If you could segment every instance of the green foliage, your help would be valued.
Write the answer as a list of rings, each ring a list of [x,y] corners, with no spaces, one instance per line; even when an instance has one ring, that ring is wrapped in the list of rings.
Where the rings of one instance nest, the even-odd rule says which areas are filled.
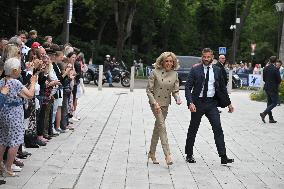
[[[261,89],[260,89],[257,91],[250,94],[250,99],[256,101],[266,101],[266,95],[264,90],[263,89],[262,87]]]
[[[256,101],[266,101],[266,97],[267,98],[264,90],[263,89],[262,87],[261,89],[260,89],[257,91],[250,94],[250,99]],[[279,88],[279,97],[281,102],[283,103],[284,101],[284,80],[282,80],[282,81]]]
[[[159,55],[164,51],[172,51],[179,55],[200,55],[200,50],[205,47],[210,47],[216,51],[219,46],[227,46],[229,54],[232,45],[233,37],[233,33],[229,28],[235,21],[235,6],[236,0],[194,0],[190,1],[186,0],[131,0],[131,2],[137,1],[137,5],[132,27],[131,37],[127,39],[123,51],[123,60],[131,65],[134,59],[142,58],[145,64],[152,64]],[[95,63],[102,64],[105,54],[109,54],[114,55],[116,51],[117,37],[117,29],[115,21],[114,6],[114,0],[74,0],[72,24],[70,24],[70,43],[76,45],[85,52],[87,59],[93,55]],[[255,62],[262,63],[270,56],[276,53],[277,40],[278,18],[274,4],[279,0],[258,0],[253,2],[251,9],[241,33],[240,44],[238,48],[237,60],[242,60],[251,61],[250,49],[250,45],[253,41],[257,44],[256,49]],[[47,35],[52,35],[58,44],[64,38],[63,29],[63,25],[65,18],[64,12],[66,0],[33,0],[25,1],[19,0],[19,29],[24,29],[28,31],[35,28],[41,38]],[[0,7],[4,7],[0,13],[1,20],[0,37],[12,37],[15,33],[16,5],[14,1],[0,1]],[[245,7],[247,0],[237,0],[237,11],[239,17]],[[137,51],[133,55],[132,48]],[[121,0],[118,2],[126,2],[126,0]]]

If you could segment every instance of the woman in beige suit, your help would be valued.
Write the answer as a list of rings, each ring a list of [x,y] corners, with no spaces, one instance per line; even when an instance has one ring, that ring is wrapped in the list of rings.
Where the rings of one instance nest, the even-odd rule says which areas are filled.
[[[166,129],[165,125],[165,121],[168,111],[168,107],[171,103],[171,93],[174,98],[176,102],[180,106],[181,102],[179,95],[179,82],[177,72],[175,71],[178,67],[177,59],[174,53],[170,52],[164,52],[159,56],[154,64],[155,68],[149,77],[148,83],[146,91],[152,111],[155,117],[155,125],[152,136],[150,150],[148,154],[148,158],[152,160],[154,164],[159,164],[155,156],[156,148],[159,138],[160,138],[167,165],[173,164],[169,147]]]

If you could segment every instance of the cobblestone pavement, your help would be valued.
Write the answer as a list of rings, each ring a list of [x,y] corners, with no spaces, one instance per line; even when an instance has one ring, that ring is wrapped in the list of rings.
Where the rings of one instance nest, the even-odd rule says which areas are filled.
[[[33,155],[24,161],[25,166],[17,178],[6,178],[7,183],[0,186],[0,189],[21,188],[29,189],[62,188],[122,189],[120,188],[145,189],[173,188],[178,189],[207,188],[211,189],[220,188],[273,188],[284,189],[284,105],[277,106],[274,111],[275,118],[278,122],[276,124],[262,123],[259,116],[259,112],[263,111],[266,103],[249,101],[249,93],[245,91],[236,91],[231,94],[232,101],[235,107],[235,111],[232,115],[222,108],[221,116],[228,156],[234,158],[235,162],[229,166],[221,166],[216,150],[211,127],[207,119],[203,117],[197,136],[194,152],[197,163],[189,164],[185,162],[184,148],[187,130],[190,119],[190,114],[185,103],[180,106],[173,104],[170,108],[166,124],[171,151],[174,162],[173,166],[167,166],[165,162],[160,144],[158,146],[156,155],[161,165],[155,165],[147,161],[147,155],[154,123],[154,119],[149,107],[145,89],[137,89],[131,94],[127,88],[105,88],[99,93],[95,87],[88,87],[86,94],[79,100],[79,113],[82,118],[75,126],[75,131],[62,134],[49,142],[47,146],[36,149],[27,149]],[[181,96],[184,97],[184,91],[181,91]]]

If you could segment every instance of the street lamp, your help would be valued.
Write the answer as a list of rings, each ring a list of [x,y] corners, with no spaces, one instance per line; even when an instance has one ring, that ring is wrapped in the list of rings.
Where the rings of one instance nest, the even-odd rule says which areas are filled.
[[[278,32],[277,50],[277,56],[280,57],[280,48],[281,42],[280,44],[281,40],[282,29],[283,21],[283,15],[284,7],[284,3],[281,3],[279,2],[275,4],[276,10],[279,14]]]
[[[236,52],[236,30],[237,26],[235,25],[231,25],[230,28],[231,31],[232,29],[233,33],[233,38],[232,53],[232,64],[236,63],[235,62]]]
[[[252,59],[251,63],[255,62],[254,61],[255,51],[256,47],[256,43],[254,42],[252,42],[251,45],[251,53]]]

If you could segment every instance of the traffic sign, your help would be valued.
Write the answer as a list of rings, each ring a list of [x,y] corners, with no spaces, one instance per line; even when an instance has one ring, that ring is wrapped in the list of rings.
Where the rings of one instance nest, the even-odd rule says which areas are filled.
[[[225,55],[226,53],[226,47],[219,47],[219,52],[220,56],[221,54]]]

